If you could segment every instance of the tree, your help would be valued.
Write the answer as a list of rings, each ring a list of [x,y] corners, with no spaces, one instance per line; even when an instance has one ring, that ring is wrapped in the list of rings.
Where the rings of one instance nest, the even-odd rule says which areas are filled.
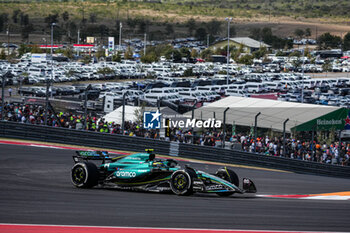
[[[196,21],[192,18],[191,18],[186,22],[186,26],[188,30],[189,34],[189,36],[192,36],[192,34],[196,27]]]
[[[135,28],[137,25],[138,21],[135,19],[131,18],[127,18],[126,23],[130,28]],[[120,24],[119,20],[117,20],[116,27],[120,28],[119,27],[119,22]]]
[[[234,25],[231,25],[230,28],[230,37],[235,37],[236,33],[236,29]]]
[[[181,57],[184,57],[188,59],[191,57],[191,53],[189,49],[184,47],[180,49]]]
[[[329,33],[325,33],[320,36],[319,35],[318,41],[317,39],[319,49],[325,49],[338,48],[340,47],[342,43],[342,39],[338,36],[332,35]]]
[[[124,59],[125,59],[129,60],[133,58],[133,51],[130,46],[126,49],[128,50],[124,53]]]
[[[274,39],[273,34],[271,28],[265,27],[261,30],[261,38],[264,42],[272,44],[272,43]]]
[[[168,36],[169,35],[170,35],[174,33],[174,30],[172,25],[171,24],[167,24],[165,30]]]
[[[253,52],[252,54],[254,57],[255,58],[260,59],[258,58],[264,57],[267,53],[268,51],[266,47],[262,47],[258,50]]]
[[[237,62],[245,65],[252,65],[253,63],[253,57],[254,59],[253,55],[246,54],[248,55],[241,56],[238,60]]]
[[[76,37],[78,28],[76,24],[73,22],[68,22],[67,29],[69,32],[68,31],[69,37],[70,41],[71,40]]]
[[[112,61],[115,62],[121,62],[121,56],[119,52],[118,53],[113,55],[112,57]]]
[[[97,73],[102,74],[104,77],[105,79],[106,75],[113,73],[115,72],[110,68],[108,67],[106,67],[98,69]]]
[[[100,37],[104,37],[109,35],[109,29],[106,25],[102,24],[99,26],[99,31]]]
[[[344,36],[343,41],[343,50],[350,50],[350,32],[349,32]]]
[[[67,22],[69,19],[69,14],[66,10],[65,12],[63,12],[61,16],[64,22]]]
[[[66,31],[61,27],[56,26],[53,31],[53,39],[58,42],[61,41],[62,37],[62,36],[66,34]]]
[[[210,49],[206,49],[202,51],[200,55],[201,58],[208,62],[211,61],[212,61],[212,57],[211,56],[213,55],[213,51]]]
[[[261,41],[261,29],[259,28],[254,28],[250,30],[250,36],[248,36],[254,39],[259,41],[260,39]]]
[[[307,38],[311,37],[312,33],[310,28],[306,28],[305,31],[305,35]]]
[[[58,17],[59,17],[57,13],[55,14],[50,14],[46,17],[45,18],[44,20],[48,27],[51,27],[51,24],[54,23],[58,23],[59,21]]]
[[[168,60],[171,60],[175,62],[181,61],[182,57],[182,55],[179,50],[175,49],[170,49],[172,50],[167,50],[165,56]]]
[[[5,60],[6,58],[5,49],[2,49],[0,55],[0,60]]]
[[[192,49],[191,52],[191,57],[193,58],[197,58],[198,56],[198,51],[196,49]]]
[[[89,19],[91,23],[95,23],[97,21],[97,17],[96,13],[90,13],[89,18]]]
[[[13,23],[17,24],[18,22],[18,15],[20,14],[21,10],[17,9],[13,11],[12,15],[12,19]]]
[[[203,41],[205,41],[207,36],[207,32],[206,29],[205,29],[201,27],[202,28],[198,28],[196,31],[195,36],[198,40]]]
[[[184,75],[183,73],[184,77],[189,77],[194,76],[193,69],[192,68],[188,68],[184,71]]]
[[[207,23],[206,28],[207,26],[208,33],[209,31],[211,35],[216,35],[220,33],[221,31],[222,22],[218,21],[214,19],[212,20],[211,21]]]
[[[21,33],[22,41],[28,40],[30,32],[32,32],[34,30],[34,26],[31,24],[28,25],[23,27],[22,26]]]
[[[300,39],[302,39],[305,34],[305,32],[301,29],[295,29],[294,34],[296,36]]]
[[[91,61],[91,57],[89,56],[84,56],[82,60],[83,63],[85,64],[89,64]]]
[[[4,29],[5,24],[8,22],[8,14],[6,13],[4,13],[0,15],[0,31],[3,31]]]
[[[24,44],[21,44],[19,48],[18,47],[18,52],[19,56],[21,56],[26,53],[29,53],[31,51],[31,47],[30,49],[27,45]]]
[[[325,60],[325,62],[322,66],[323,70],[327,72],[331,71],[332,66],[330,61],[329,60]]]
[[[105,57],[105,53],[104,49],[100,48],[99,48],[97,52],[96,51],[95,55],[98,59],[102,57]]]
[[[158,60],[158,58],[156,54],[154,53],[156,52],[150,52],[152,53],[147,53],[147,54],[142,56],[141,59],[142,62],[145,63],[150,63],[157,62]]]
[[[67,58],[72,59],[74,55],[73,56],[74,52],[73,54],[73,49],[71,47],[67,47],[63,52],[63,53]]]
[[[29,24],[29,18],[28,14],[25,14],[25,16],[22,12],[20,15],[20,23],[21,27],[23,24],[25,26]]]
[[[143,34],[146,33],[146,32],[148,21],[142,20],[140,20],[139,25],[139,33]]]

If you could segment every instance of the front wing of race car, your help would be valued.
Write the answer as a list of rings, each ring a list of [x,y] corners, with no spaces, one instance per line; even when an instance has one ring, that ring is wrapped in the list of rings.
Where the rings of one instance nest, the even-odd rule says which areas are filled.
[[[194,179],[193,186],[193,191],[201,192],[214,193],[242,193],[240,194],[247,193],[256,193],[256,189],[255,185],[251,180],[247,178],[243,178],[243,184],[242,188],[240,188],[234,184],[215,175],[211,174],[201,171],[197,171],[197,175],[198,179]]]

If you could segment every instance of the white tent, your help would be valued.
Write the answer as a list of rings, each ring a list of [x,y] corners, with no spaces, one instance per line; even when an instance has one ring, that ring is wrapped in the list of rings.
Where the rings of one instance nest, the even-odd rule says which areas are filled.
[[[118,124],[122,124],[122,106],[120,106],[120,107],[102,117],[108,122],[114,122]],[[141,107],[125,105],[125,121],[130,121],[135,122],[138,120],[136,114],[136,110],[141,111]],[[163,118],[167,118],[168,117],[172,119],[178,120],[179,119],[185,119],[185,117],[181,114],[179,114],[173,110],[168,107],[161,107],[160,110],[161,113]],[[157,111],[157,107],[146,107],[145,106],[144,111]],[[140,117],[143,118],[143,116]]]
[[[291,128],[341,108],[338,107],[297,103],[264,99],[254,98],[236,97],[230,96],[195,110],[195,118],[204,120],[216,118],[218,120],[223,120],[223,113],[225,109],[230,108],[226,113],[226,124],[232,124],[248,126],[254,126],[255,122],[255,117],[259,112],[262,113],[258,116],[257,125],[259,127],[266,128],[270,128],[281,131],[283,130],[283,123],[287,118],[289,120],[286,125],[286,131],[290,132]],[[191,115],[191,112],[188,112],[184,115]]]
[[[123,108],[121,105],[120,107],[104,116],[103,118],[108,122],[114,122],[118,124],[122,124],[122,114]],[[141,109],[139,107],[126,105],[125,108],[125,121],[131,121],[136,122],[137,120],[137,118],[135,112],[137,109]]]

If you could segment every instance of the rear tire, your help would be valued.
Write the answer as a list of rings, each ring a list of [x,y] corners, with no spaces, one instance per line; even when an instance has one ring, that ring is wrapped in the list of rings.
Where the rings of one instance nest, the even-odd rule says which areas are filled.
[[[93,188],[91,187],[98,185],[99,173],[97,166],[93,163],[89,162],[79,162],[74,165],[71,170],[71,180],[74,186],[78,187],[79,188]]]
[[[192,190],[193,184],[193,180],[191,175],[186,171],[182,170],[178,170],[173,173],[170,180],[170,187],[173,193],[177,194],[178,195],[191,195],[193,192],[193,188]]]
[[[216,176],[229,182],[233,184],[238,187],[239,187],[239,179],[236,173],[233,171],[225,167],[220,169],[216,172]],[[231,195],[235,192],[220,192],[222,193],[217,193],[217,195],[224,197],[226,197]]]

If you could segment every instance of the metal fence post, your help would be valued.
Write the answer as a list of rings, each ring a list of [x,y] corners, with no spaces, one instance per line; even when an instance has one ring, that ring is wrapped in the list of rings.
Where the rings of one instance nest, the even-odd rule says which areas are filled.
[[[195,119],[194,118],[194,112],[196,104],[197,104],[197,100],[196,99],[192,107],[192,115],[191,120]],[[194,130],[193,126],[191,130],[192,134],[192,144],[194,144]]]
[[[285,120],[283,124],[283,156],[287,155],[286,154],[285,141],[286,143],[286,124],[289,120],[289,118]]]
[[[123,101],[122,105],[123,103],[122,107],[123,105],[122,110],[122,135],[124,135],[125,127],[125,101],[126,91],[123,95]]]
[[[311,148],[312,152],[311,150],[312,156],[313,159],[314,153],[313,147],[314,141],[315,127],[314,125],[312,128],[312,135]]]
[[[256,152],[256,147],[257,133],[257,120],[258,116],[262,113],[260,112],[255,116],[255,120],[254,133],[254,150],[252,151]]]
[[[224,110],[223,115],[223,134],[222,147],[225,148],[225,144],[226,132],[226,113],[229,109],[229,107],[228,107]]]
[[[3,75],[2,78],[2,105],[1,114],[2,112],[1,116],[1,120],[4,120],[4,100],[5,84],[5,75]]]
[[[92,87],[90,83],[85,90],[84,108],[84,118],[85,116],[84,123],[84,130],[86,130],[87,126],[87,107],[88,95],[89,91],[93,88]]]
[[[157,101],[157,108],[159,113],[160,113],[161,99],[162,98],[158,98]],[[158,133],[157,134],[157,139],[160,139],[160,129],[156,129]]]

